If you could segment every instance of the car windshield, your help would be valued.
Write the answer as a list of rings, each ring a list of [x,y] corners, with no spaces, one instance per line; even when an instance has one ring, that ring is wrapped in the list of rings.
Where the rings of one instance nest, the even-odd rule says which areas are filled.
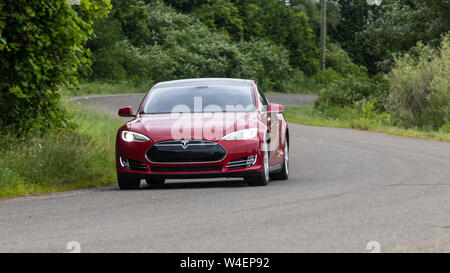
[[[158,114],[169,113],[192,112],[249,112],[255,110],[254,98],[251,86],[231,85],[210,85],[206,86],[192,86],[170,87],[157,87],[152,90],[144,103],[140,113],[143,114]]]

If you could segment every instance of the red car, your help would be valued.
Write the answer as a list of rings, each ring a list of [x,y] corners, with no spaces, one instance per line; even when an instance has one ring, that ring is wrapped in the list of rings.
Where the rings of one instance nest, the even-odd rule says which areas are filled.
[[[158,83],[146,94],[134,116],[131,107],[120,108],[119,115],[134,118],[118,129],[116,141],[116,160],[119,189],[139,189],[141,179],[145,179],[148,185],[163,185],[166,179],[183,178],[242,177],[251,186],[267,185],[270,179],[287,179],[289,171],[289,136],[288,125],[283,114],[284,108],[277,104],[270,104],[262,91],[253,80],[217,78],[191,79],[170,81]]]

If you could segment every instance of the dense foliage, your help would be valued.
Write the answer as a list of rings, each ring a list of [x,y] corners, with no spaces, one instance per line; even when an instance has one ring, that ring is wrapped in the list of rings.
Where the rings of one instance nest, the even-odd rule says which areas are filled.
[[[76,6],[70,6],[67,1],[61,0],[30,1],[22,0],[5,0],[0,3],[0,102],[0,127],[12,127],[19,133],[25,133],[33,129],[43,129],[54,126],[65,126],[66,114],[61,105],[58,86],[62,84],[70,85],[76,80],[77,70],[81,67],[89,64],[88,54],[84,46],[92,31],[92,20],[106,13],[109,7],[108,1],[82,1]]]
[[[93,72],[89,78],[98,80],[144,82],[152,83],[165,80],[193,77],[235,77],[256,79],[265,89],[284,91],[292,91],[287,89],[294,75],[305,74],[311,75],[317,73],[317,47],[313,41],[313,33],[308,23],[308,19],[304,13],[296,13],[278,1],[196,1],[192,2],[170,1],[171,7],[160,1],[112,0],[113,8],[109,18],[98,21],[95,27],[96,38],[88,44],[93,53]]]
[[[128,11],[123,10],[119,12],[113,9],[110,18],[99,21],[96,27],[96,34],[97,38],[88,44],[93,52],[93,73],[91,77],[95,79],[114,81],[123,80],[153,83],[166,80],[194,77],[223,77],[252,78],[259,81],[264,87],[271,89],[284,90],[284,78],[292,73],[293,69],[289,62],[289,52],[283,47],[269,41],[262,40],[238,41],[234,42],[222,33],[213,32],[195,17],[180,13],[160,2],[155,2],[151,6],[142,2],[128,0],[139,4],[138,6],[128,5],[125,9],[132,9]],[[141,28],[127,28],[126,20],[122,20],[123,14],[130,14],[134,18],[142,18]],[[143,29],[151,29],[151,35],[144,36],[139,33]]]
[[[395,66],[390,75],[390,87],[387,108],[390,114],[398,119],[402,125],[408,128],[417,126],[436,130],[450,121],[450,35],[446,35],[443,40],[439,50],[434,50],[421,44],[414,48],[411,53],[395,59]]]
[[[192,11],[200,20],[208,25],[213,30],[220,29],[236,40],[267,39],[278,45],[284,46],[290,52],[290,62],[295,68],[299,68],[304,72],[311,75],[318,71],[318,64],[317,59],[318,55],[317,44],[313,42],[314,38],[313,31],[308,22],[308,18],[304,11],[291,9],[283,1],[273,0],[202,0],[204,1],[165,0],[164,2],[184,12]]]
[[[329,45],[327,61],[332,71],[325,71],[321,76],[327,79],[327,84],[321,88],[320,97],[316,105],[322,109],[331,106],[351,106],[356,108],[367,105],[378,111],[387,111],[404,127],[418,127],[437,130],[441,126],[448,124],[448,98],[450,94],[449,78],[445,66],[450,56],[446,52],[446,45],[443,41],[441,56],[438,48],[444,34],[450,32],[450,1],[423,0],[384,0],[381,5],[369,6],[365,0],[336,0],[340,7],[341,18],[336,27],[336,32],[329,32],[329,39],[336,45]],[[392,70],[389,77],[382,75]],[[340,51],[337,46],[341,46],[344,51]],[[351,63],[345,57],[347,53]],[[355,66],[352,61],[361,66]],[[354,71],[346,74],[345,71]]]
[[[371,62],[367,62],[366,65],[372,65],[379,71],[388,72],[393,64],[393,54],[400,53],[406,53],[420,41],[426,45],[436,48],[440,43],[441,39],[441,35],[450,31],[450,0],[384,0],[383,3],[369,19],[369,23],[365,25],[364,30],[358,34],[365,45],[370,45],[370,54],[373,58]]]

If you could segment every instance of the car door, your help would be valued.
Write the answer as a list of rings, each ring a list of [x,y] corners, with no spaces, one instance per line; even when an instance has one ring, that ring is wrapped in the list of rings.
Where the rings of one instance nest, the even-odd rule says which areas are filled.
[[[263,118],[265,118],[269,133],[269,165],[274,166],[282,163],[284,158],[282,149],[280,149],[281,133],[280,113],[271,113],[267,112],[269,101],[262,90],[258,85],[258,96],[259,102],[262,107],[261,112],[263,114]]]

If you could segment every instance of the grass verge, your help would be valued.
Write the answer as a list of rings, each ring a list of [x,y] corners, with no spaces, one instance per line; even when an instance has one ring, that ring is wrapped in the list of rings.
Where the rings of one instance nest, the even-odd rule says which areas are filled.
[[[10,136],[6,136],[0,140],[0,152],[2,156],[0,160],[0,199],[13,197],[35,195],[105,185],[115,183],[114,143],[116,131],[122,122],[107,115],[79,105],[69,105],[68,109],[73,113],[73,121],[78,127],[64,131],[50,131],[46,135],[29,139],[16,139]]]
[[[312,106],[295,106],[293,107],[287,107],[285,113],[286,119],[290,122],[308,125],[344,128],[349,128],[361,130],[365,130],[382,133],[417,138],[431,140],[450,141],[450,124],[448,123],[441,127],[440,131],[429,131],[418,128],[411,129],[407,129],[396,126],[396,123],[388,113],[365,112],[351,107],[331,107],[323,109],[319,109]]]

